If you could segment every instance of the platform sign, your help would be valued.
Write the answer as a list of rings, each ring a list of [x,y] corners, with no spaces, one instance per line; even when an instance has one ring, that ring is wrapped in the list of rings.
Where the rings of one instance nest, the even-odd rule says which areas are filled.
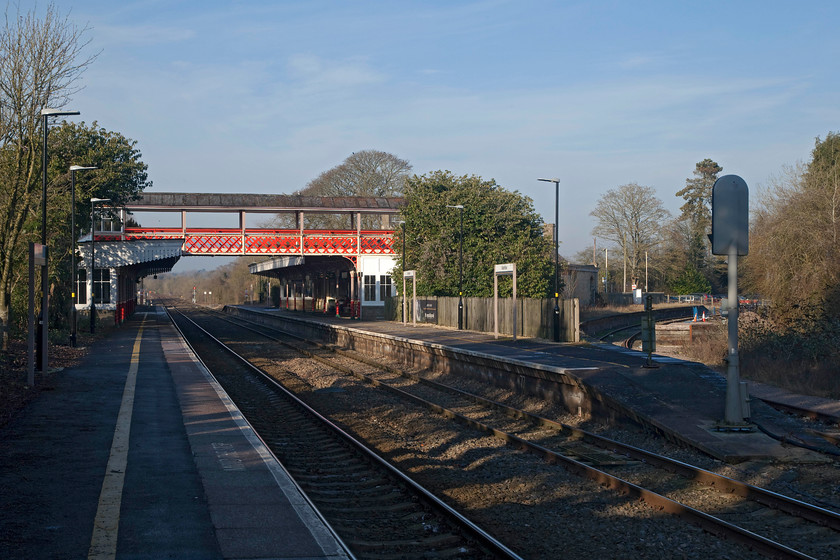
[[[428,323],[437,324],[438,320],[438,300],[422,299],[417,300],[416,315],[420,320],[421,322]]]
[[[498,276],[512,276],[512,284],[513,324],[512,328],[513,334],[513,340],[515,343],[517,336],[517,276],[515,263],[507,263],[494,265],[494,334],[494,338],[498,338],[498,327],[499,323],[498,314]]]
[[[416,270],[405,270],[403,273],[403,324],[406,324],[407,318],[406,280],[411,278],[413,287],[412,304],[412,325],[416,327],[417,313],[416,282]]]

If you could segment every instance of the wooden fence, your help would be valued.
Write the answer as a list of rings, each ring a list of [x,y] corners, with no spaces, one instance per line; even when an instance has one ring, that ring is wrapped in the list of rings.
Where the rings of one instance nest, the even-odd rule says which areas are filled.
[[[541,299],[517,298],[517,336],[543,338],[553,341],[553,321],[555,301],[553,298]],[[417,309],[412,310],[412,299],[408,299],[406,322],[411,323],[415,314],[419,323],[429,323],[450,327],[458,327],[458,297],[417,296]],[[494,315],[493,298],[483,298],[465,297],[463,301],[463,325],[465,330],[494,333]],[[579,317],[579,299],[559,300],[560,320],[560,341],[565,342],[580,342]],[[499,308],[499,335],[511,336],[513,332],[513,298],[500,298],[498,302]],[[385,319],[397,321],[402,320],[402,301],[399,296],[386,299],[385,310]]]

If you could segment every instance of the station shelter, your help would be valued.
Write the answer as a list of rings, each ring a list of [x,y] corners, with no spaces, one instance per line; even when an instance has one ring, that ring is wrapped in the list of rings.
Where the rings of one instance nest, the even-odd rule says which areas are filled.
[[[385,255],[360,256],[355,264],[347,258],[345,263],[335,257],[278,257],[250,265],[250,273],[266,278],[270,286],[269,290],[280,307],[286,309],[368,319],[384,318],[384,309],[386,298],[396,295],[396,289],[390,273],[396,264],[393,256]]]

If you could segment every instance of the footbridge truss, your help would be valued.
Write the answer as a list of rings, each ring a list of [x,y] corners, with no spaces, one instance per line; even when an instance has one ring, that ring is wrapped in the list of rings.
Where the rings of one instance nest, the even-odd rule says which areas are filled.
[[[144,193],[142,197],[117,210],[121,218],[113,222],[120,227],[109,230],[104,226],[95,232],[96,241],[181,241],[181,255],[267,256],[343,256],[355,263],[359,257],[366,255],[393,255],[393,235],[395,219],[403,202],[403,198],[385,197],[318,197],[291,195],[170,193]],[[238,215],[238,228],[222,228],[189,225],[186,218],[201,213],[232,213]],[[142,225],[125,225],[142,221],[145,213],[180,213],[180,225],[165,227],[146,227]],[[285,227],[262,227],[246,224],[254,215],[266,222],[276,215]]]

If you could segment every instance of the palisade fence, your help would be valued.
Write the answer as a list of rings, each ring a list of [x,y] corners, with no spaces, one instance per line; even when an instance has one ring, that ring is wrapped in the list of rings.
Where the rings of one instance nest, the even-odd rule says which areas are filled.
[[[541,299],[517,298],[517,336],[543,338],[553,341],[553,321],[555,300],[551,298]],[[412,298],[408,298],[406,322],[411,323],[415,314],[418,323],[429,323],[453,328],[458,326],[458,297],[417,296],[417,309],[412,310]],[[463,297],[463,325],[465,330],[494,333],[494,298]],[[560,316],[560,342],[580,342],[579,317],[579,298],[559,300]],[[513,298],[498,298],[499,335],[511,336],[513,332]],[[389,297],[385,303],[385,320],[402,321],[402,297]]]

